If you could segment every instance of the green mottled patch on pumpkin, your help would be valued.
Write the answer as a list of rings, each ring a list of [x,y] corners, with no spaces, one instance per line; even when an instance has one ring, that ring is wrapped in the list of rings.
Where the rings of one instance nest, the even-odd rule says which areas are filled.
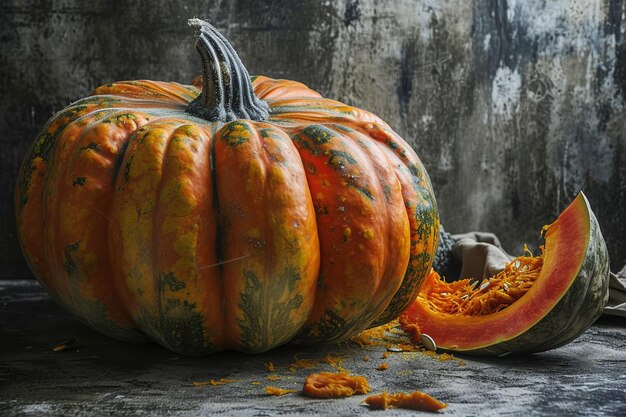
[[[196,354],[205,353],[216,350],[213,342],[205,335],[204,328],[204,319],[201,313],[197,312],[195,303],[189,303],[186,299],[180,303],[173,303],[168,300],[164,303],[163,310],[164,310],[160,316],[159,325],[162,335],[162,340],[167,347],[177,352],[185,354]]]
[[[73,120],[77,116],[87,108],[87,105],[75,105],[67,108],[59,114],[45,126],[42,132],[35,142],[30,155],[31,156],[31,160],[38,157],[46,161],[51,154],[58,138],[64,130]],[[52,131],[48,130],[52,127]]]
[[[241,294],[239,306],[243,314],[242,318],[238,319],[238,323],[241,330],[241,344],[246,351],[255,352],[261,352],[283,343],[290,338],[297,329],[289,317],[291,311],[300,307],[304,299],[302,295],[294,296],[283,302],[276,302],[268,296],[272,289],[263,288],[257,275],[253,271],[245,270],[243,275],[244,279],[244,288]],[[288,265],[275,280],[283,285],[287,282],[287,288],[290,293],[294,291],[301,277],[300,272]],[[268,304],[272,307],[263,314],[259,314],[266,309]]]
[[[87,145],[83,147],[80,149],[81,151],[88,150],[94,151],[99,153],[103,151],[104,150],[102,146],[102,145],[99,144],[94,142],[92,142]]]
[[[260,136],[263,138],[269,138],[280,139],[280,136],[275,134],[273,129],[263,128],[259,130]]]
[[[236,147],[240,145],[249,141],[249,137],[253,136],[253,131],[247,123],[243,123],[238,121],[234,121],[227,124],[222,128],[221,132],[220,139],[231,147]]]
[[[324,126],[318,125],[311,125],[304,128],[301,133],[311,140],[314,145],[320,145],[325,144],[329,142],[333,139],[334,135],[332,131]]]
[[[421,203],[417,204],[408,202],[404,204],[409,208],[413,204],[415,205],[415,212],[414,216],[417,229],[411,232],[417,234],[420,240],[428,240],[433,234],[438,235],[438,230],[439,225],[438,214],[435,201],[432,192],[428,186],[428,182],[425,181],[423,169],[412,163],[402,168],[407,170],[411,179],[411,184],[416,194],[421,197]]]
[[[157,282],[157,291],[159,299],[159,317],[150,319],[149,322],[158,323],[159,335],[157,335],[164,345],[177,352],[188,354],[194,354],[203,353],[215,350],[213,344],[206,336],[204,330],[204,316],[196,310],[197,304],[184,300],[173,298],[165,291],[177,292],[187,287],[184,282],[176,278],[173,273],[160,273]]]
[[[66,246],[63,251],[63,266],[65,271],[70,278],[75,274],[77,267],[77,263],[73,257],[72,253],[78,251],[80,245],[80,241],[76,242]]]
[[[263,334],[260,334],[261,322],[262,318],[257,309],[258,300],[261,290],[263,289],[257,276],[253,271],[246,270],[243,274],[244,282],[244,289],[240,297],[240,308],[244,317],[238,320],[242,335],[241,338],[242,343],[246,349],[255,350],[259,350],[267,341]]]
[[[107,124],[113,124],[122,125],[129,120],[131,120],[135,121],[137,118],[136,114],[130,113],[123,113],[121,114],[117,114],[112,117],[106,119],[102,121],[102,123]]]
[[[408,164],[407,167],[411,175],[414,182],[417,182],[420,188],[423,188],[423,177],[424,179],[423,169],[418,166],[415,164]]]
[[[384,183],[382,186],[383,195],[384,195],[386,201],[389,202],[391,201],[392,194],[391,192],[391,188],[389,184]]]
[[[439,220],[435,202],[434,201],[430,192],[422,191],[422,204],[416,207],[415,212],[415,218],[418,226],[415,232],[420,240],[424,241],[430,239],[433,235],[438,237]]]
[[[346,151],[334,150],[332,149],[327,151],[330,156],[328,162],[335,170],[340,171],[345,170],[346,165],[353,165],[357,163],[356,159]]]
[[[294,142],[298,145],[299,145],[314,156],[315,156],[319,155],[320,151],[312,146],[310,142],[306,140],[300,135],[295,135],[291,137],[293,141]]]
[[[87,178],[85,177],[76,177],[75,179],[74,177],[73,184],[75,186],[81,186],[87,183]]]
[[[355,131],[355,130],[347,126],[339,124],[331,124],[332,128],[337,130],[340,131],[347,133],[354,133]]]
[[[128,183],[129,179],[130,171],[134,155],[131,155],[125,165],[123,174],[124,182],[127,183]]]
[[[311,125],[306,127],[298,134],[292,135],[292,140],[298,145],[311,154],[316,157],[323,153],[326,154],[330,151],[326,147],[322,146],[331,142],[334,137],[333,131],[323,126]]]
[[[177,292],[187,287],[184,282],[176,279],[173,273],[166,273],[168,274],[161,273],[159,277],[159,289],[163,288],[168,287],[170,291]]]
[[[176,298],[168,298],[166,302],[166,308],[169,310],[173,309],[180,306],[181,304],[181,300]]]
[[[370,190],[364,187],[358,185],[356,182],[348,181],[349,186],[350,185],[370,200],[374,201],[374,197]]]
[[[396,154],[402,157],[403,155],[404,157],[406,153],[407,152],[403,151],[399,153],[398,151],[400,148],[399,144],[394,140],[390,138],[387,138],[385,141],[386,145],[391,149],[394,150]]]
[[[20,177],[18,181],[20,193],[19,205],[21,209],[27,204],[31,178],[36,170],[34,163],[35,159],[40,159],[46,162],[54,150],[57,140],[69,123],[71,123],[75,117],[85,110],[89,106],[85,105],[71,105],[52,119],[44,126],[43,130],[34,142],[27,154],[27,158],[24,162]]]
[[[334,311],[330,309],[326,309],[323,316],[319,321],[307,324],[302,329],[295,341],[298,343],[310,343],[331,342],[342,338],[351,330],[356,323],[350,323]]]

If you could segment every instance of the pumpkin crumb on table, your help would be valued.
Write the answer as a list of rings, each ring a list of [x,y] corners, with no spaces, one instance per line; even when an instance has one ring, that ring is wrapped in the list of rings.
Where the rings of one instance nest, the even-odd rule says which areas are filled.
[[[397,329],[401,326],[397,319],[389,323],[373,328],[364,331],[351,339],[362,349],[375,346],[385,346],[388,350],[382,353],[381,357],[385,359],[389,358],[391,354],[397,353],[401,353],[404,360],[415,360],[415,353],[421,354],[443,362],[455,360],[459,365],[464,366],[466,362],[455,357],[450,353],[438,353],[428,349],[423,346],[419,338],[413,338],[414,342],[409,340],[410,333]],[[406,339],[403,343],[398,336],[389,336],[392,329],[394,334],[396,334]],[[369,357],[367,354],[363,360],[369,362]]]
[[[383,410],[391,408],[398,408],[409,409],[419,411],[428,411],[435,412],[447,407],[447,404],[441,402],[427,394],[419,391],[415,391],[409,394],[401,392],[390,394],[383,392],[380,394],[367,397],[364,401],[370,408],[378,410]]]
[[[270,361],[271,362],[266,362],[264,365],[267,370],[267,371],[271,372],[275,372],[275,368],[274,364]]]
[[[211,385],[212,386],[222,385],[231,383],[238,382],[238,380],[222,378],[218,380],[212,379],[209,381],[192,382],[192,385],[196,387],[203,386]]]
[[[338,370],[343,371],[347,371],[342,367],[342,363],[344,359],[341,355],[333,356],[333,352],[328,352],[326,356],[320,360],[320,362],[325,363]]]
[[[295,372],[296,369],[312,369],[316,368],[319,364],[319,360],[314,359],[302,358],[297,357],[300,354],[296,354],[292,363],[288,365],[288,370],[291,372]]]
[[[294,356],[295,361],[288,365],[289,372],[294,372],[298,369],[313,369],[318,367],[322,363],[327,364],[336,369],[340,371],[346,371],[341,365],[344,359],[344,358],[338,355],[334,357],[332,352],[328,352],[326,356],[320,359],[316,359],[298,358],[298,354]]]
[[[383,363],[381,363],[376,369],[381,371],[386,370],[389,368],[389,364],[385,362]]]
[[[265,391],[267,395],[278,396],[282,396],[291,393],[297,392],[299,390],[291,389],[283,389],[271,386],[266,386]]]
[[[269,381],[274,381],[283,379],[284,378],[278,375],[272,374],[267,376],[266,375],[266,379],[271,380]]]
[[[320,372],[308,376],[305,380],[302,392],[305,395],[312,398],[342,398],[351,396],[355,394],[368,394],[371,390],[368,382],[365,377],[356,375],[351,375],[346,372],[330,373],[332,372]]]

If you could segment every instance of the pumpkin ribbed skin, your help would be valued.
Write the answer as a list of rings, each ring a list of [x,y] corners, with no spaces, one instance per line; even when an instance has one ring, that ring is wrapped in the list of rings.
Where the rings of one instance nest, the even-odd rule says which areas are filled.
[[[53,117],[28,152],[20,173],[16,191],[17,225],[23,252],[35,275],[58,302],[94,329],[123,340],[151,339],[179,353],[198,354],[231,349],[257,353],[293,340],[304,343],[345,340],[368,326],[393,319],[413,301],[421,281],[430,270],[439,232],[437,208],[427,173],[413,150],[376,115],[323,97],[298,82],[256,77],[253,82],[254,94],[269,105],[269,116],[264,120],[207,121],[185,111],[202,90],[194,86],[152,81],[120,82],[99,87],[90,97],[77,101]]]

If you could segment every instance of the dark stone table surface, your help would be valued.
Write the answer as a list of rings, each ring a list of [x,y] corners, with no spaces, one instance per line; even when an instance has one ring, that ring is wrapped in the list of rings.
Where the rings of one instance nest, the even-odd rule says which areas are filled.
[[[442,356],[416,352],[393,353],[383,360],[385,346],[370,346],[363,349],[352,343],[306,348],[284,347],[259,355],[225,353],[202,357],[183,357],[154,344],[129,344],[109,339],[89,329],[55,304],[35,281],[0,281],[0,415],[13,416],[26,415],[46,416],[167,415],[177,416],[230,415],[266,416],[271,415],[413,415],[421,413],[404,410],[370,411],[362,404],[363,396],[334,400],[313,400],[297,392],[279,397],[267,396],[264,390],[266,386],[300,390],[308,373],[333,370],[327,363],[321,363],[314,369],[287,369],[295,358],[321,359],[331,352],[344,358],[342,366],[355,374],[366,375],[374,392],[421,390],[449,404],[440,414],[450,416],[562,415],[567,416],[626,416],[626,320],[614,318],[602,318],[578,339],[565,347],[542,354],[497,358],[457,357],[443,362]],[[76,339],[75,349],[56,352],[51,349],[64,339]],[[222,378],[235,381],[224,385],[193,386],[192,382],[218,380]],[[271,381],[265,363],[271,361],[276,367],[275,374],[282,379]],[[389,363],[389,369],[382,371],[375,369],[383,362]]]

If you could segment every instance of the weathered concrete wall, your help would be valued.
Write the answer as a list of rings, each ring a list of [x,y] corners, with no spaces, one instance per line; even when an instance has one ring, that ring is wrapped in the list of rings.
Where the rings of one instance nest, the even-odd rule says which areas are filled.
[[[124,79],[146,78],[187,82],[199,71],[192,35],[185,22],[188,17],[208,18],[231,39],[251,73],[301,80],[326,95],[376,112],[412,144],[431,173],[445,228],[456,233],[478,228],[498,233],[509,251],[519,254],[525,242],[537,242],[539,227],[551,221],[582,188],[588,195],[608,242],[614,268],[626,262],[626,120],[624,102],[626,91],[626,1],[609,0],[517,0],[380,1],[372,0],[311,1],[282,0],[188,1],[181,5],[168,1],[12,1],[0,5],[0,90],[0,276],[28,276],[17,245],[12,206],[13,187],[19,163],[27,147],[50,115],[102,83]]]

